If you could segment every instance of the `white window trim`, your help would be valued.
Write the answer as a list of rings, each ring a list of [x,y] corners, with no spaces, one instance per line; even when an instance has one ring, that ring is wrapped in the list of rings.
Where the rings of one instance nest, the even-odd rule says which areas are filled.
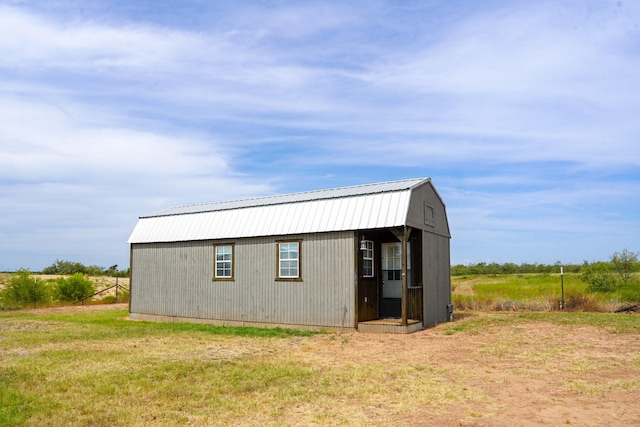
[[[276,245],[276,274],[277,272],[276,280],[283,281],[302,281],[302,276],[301,272],[302,266],[301,260],[302,254],[302,240],[287,240],[285,241],[278,241]],[[297,259],[288,259],[290,258],[282,259],[280,257],[280,248],[282,244],[290,244],[292,243],[297,244],[297,252],[298,256]],[[288,276],[282,274],[282,261],[292,261],[295,260],[298,274],[294,276]]]
[[[230,281],[234,280],[234,276],[235,264],[234,260],[235,256],[235,245],[227,243],[225,244],[214,244],[214,275],[213,279],[223,281]],[[231,247],[231,260],[218,260],[217,257],[218,253],[217,252],[218,248],[222,248],[225,247]],[[218,262],[223,263],[230,262],[231,266],[230,276],[218,276]]]
[[[364,240],[366,246],[366,250],[363,251],[363,278],[371,278],[375,277],[375,262],[374,241]],[[371,274],[365,274],[364,269],[364,262],[368,260],[372,261],[371,262]],[[369,250],[371,252],[371,256],[367,258],[366,254]]]

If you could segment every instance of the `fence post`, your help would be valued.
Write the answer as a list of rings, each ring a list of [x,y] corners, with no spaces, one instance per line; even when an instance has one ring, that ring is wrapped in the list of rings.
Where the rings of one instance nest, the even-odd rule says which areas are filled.
[[[564,279],[563,268],[561,265],[560,269],[561,287],[561,300],[559,304],[559,306],[560,310],[564,310],[565,303],[564,296]]]

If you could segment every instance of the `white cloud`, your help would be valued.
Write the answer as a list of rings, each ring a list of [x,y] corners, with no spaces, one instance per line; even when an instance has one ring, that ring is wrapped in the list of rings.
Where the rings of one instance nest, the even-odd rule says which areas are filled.
[[[96,72],[100,73],[153,71],[158,74],[170,71],[173,66],[181,61],[192,62],[189,54],[195,50],[214,52],[219,48],[215,40],[211,39],[205,40],[193,33],[148,27],[142,25],[115,27],[95,22],[68,22],[52,20],[16,8],[0,7],[0,25],[5,35],[0,42],[0,49],[3,53],[0,62],[2,66],[20,68],[37,67],[44,70],[61,69],[77,72]],[[192,49],[184,50],[185,46],[192,46]]]
[[[86,3],[86,12],[71,14],[63,1],[47,9],[26,1],[0,7],[0,184],[0,223],[38,224],[39,207],[52,212],[45,222],[53,231],[71,227],[60,218],[70,218],[80,232],[102,234],[87,218],[110,211],[102,223],[130,232],[131,218],[175,204],[230,199],[282,191],[312,176],[335,176],[332,185],[343,185],[338,171],[361,167],[367,180],[387,180],[385,173],[431,175],[434,168],[447,181],[449,204],[459,229],[511,233],[528,230],[585,229],[587,223],[600,219],[616,232],[627,219],[609,221],[601,208],[590,212],[588,201],[593,191],[616,207],[636,187],[608,179],[599,187],[595,174],[611,170],[634,171],[640,164],[637,146],[640,53],[637,48],[639,6],[604,1],[515,3],[500,1],[462,8],[446,1],[415,4],[318,2],[301,4],[198,6],[198,11],[187,12],[162,20],[144,10],[158,5],[139,3],[134,10]],[[18,226],[13,244],[30,239]],[[566,219],[579,209],[578,219]]]
[[[435,145],[427,141],[445,139],[438,144],[449,145],[454,154],[487,160],[499,158],[506,162],[553,160],[584,162],[594,166],[605,164],[638,165],[640,156],[628,156],[639,130],[637,122],[630,119],[630,111],[640,110],[640,101],[633,95],[640,87],[631,77],[640,66],[640,55],[612,53],[613,47],[625,44],[630,30],[628,26],[622,29],[615,25],[619,20],[615,16],[603,18],[605,30],[593,31],[596,24],[587,23],[586,28],[575,28],[580,18],[545,2],[544,6],[512,7],[476,15],[452,26],[437,43],[409,51],[401,50],[380,63],[365,77],[371,85],[387,92],[392,106],[384,120],[374,126],[396,127],[398,140],[402,141],[413,132],[421,136],[429,150]]]
[[[0,130],[0,140],[4,141],[1,147],[0,169],[2,176],[21,180],[48,179],[64,176],[68,178],[107,174],[115,168],[133,174],[156,176],[174,176],[182,174],[214,172],[222,176],[228,173],[226,159],[218,151],[215,145],[209,145],[190,137],[171,136],[123,128],[110,128],[106,122],[100,126],[84,124],[98,120],[89,111],[81,114],[79,106],[66,103],[59,105],[44,104],[33,101],[27,102],[6,98],[0,101],[0,110],[6,122]],[[68,110],[74,110],[74,115],[69,114]]]

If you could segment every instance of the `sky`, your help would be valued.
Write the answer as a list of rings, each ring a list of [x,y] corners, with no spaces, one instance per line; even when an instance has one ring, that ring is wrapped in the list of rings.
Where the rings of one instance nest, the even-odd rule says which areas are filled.
[[[451,229],[451,264],[490,263],[574,263],[608,259],[616,251],[640,252],[640,2],[631,0],[443,1],[278,1],[232,2],[197,0],[134,1],[57,0],[39,1],[0,0],[0,271],[39,270],[60,260],[124,269],[130,264],[127,240],[140,216],[178,205],[229,200],[430,176],[446,205]]]

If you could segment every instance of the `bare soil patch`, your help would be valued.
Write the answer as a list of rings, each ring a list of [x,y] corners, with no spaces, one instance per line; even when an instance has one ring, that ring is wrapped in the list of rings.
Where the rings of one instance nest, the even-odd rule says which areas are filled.
[[[341,364],[364,358],[377,361],[389,367],[396,367],[408,364],[431,366],[445,372],[454,390],[468,392],[461,402],[439,408],[419,407],[407,414],[399,414],[393,421],[400,425],[463,425],[482,426],[549,425],[615,426],[640,425],[640,336],[615,335],[592,327],[573,328],[538,322],[532,322],[515,326],[499,327],[476,335],[465,333],[444,335],[440,326],[410,335],[395,336],[391,335],[380,336],[360,334],[348,334],[349,343],[336,352],[324,344],[312,349],[319,362]]]

